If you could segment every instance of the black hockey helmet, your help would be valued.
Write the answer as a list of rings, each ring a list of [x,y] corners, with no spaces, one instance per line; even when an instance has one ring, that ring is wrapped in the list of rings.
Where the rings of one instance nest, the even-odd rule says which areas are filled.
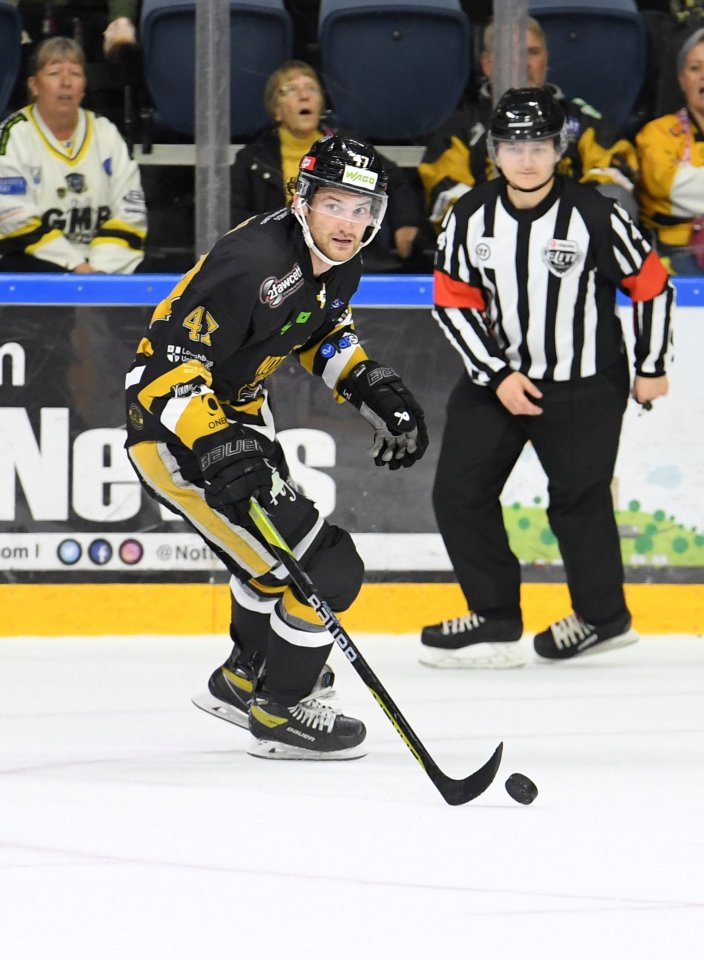
[[[306,242],[323,260],[327,259],[313,246],[307,221],[306,208],[310,208],[317,190],[323,187],[338,187],[372,201],[370,210],[371,218],[361,246],[367,245],[377,233],[386,210],[388,199],[387,191],[388,177],[378,154],[372,146],[363,142],[336,134],[318,139],[301,159],[292,208],[294,214],[301,224]]]
[[[561,156],[567,147],[567,139],[564,110],[548,85],[535,88],[511,88],[504,93],[497,104],[492,116],[488,138],[488,147],[491,158],[495,160],[497,142],[533,141],[554,139]]]
[[[388,178],[380,158],[372,146],[357,140],[334,134],[320,138],[302,158],[299,165],[299,173],[296,190],[305,200],[310,200],[314,191],[318,186],[335,184],[347,188],[355,188],[381,198],[387,196]]]

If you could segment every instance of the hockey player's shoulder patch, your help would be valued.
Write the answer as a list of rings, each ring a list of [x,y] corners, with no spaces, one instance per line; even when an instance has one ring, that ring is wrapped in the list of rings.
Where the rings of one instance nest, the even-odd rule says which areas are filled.
[[[29,120],[21,110],[7,117],[0,125],[0,156],[5,156],[12,129],[19,123]]]

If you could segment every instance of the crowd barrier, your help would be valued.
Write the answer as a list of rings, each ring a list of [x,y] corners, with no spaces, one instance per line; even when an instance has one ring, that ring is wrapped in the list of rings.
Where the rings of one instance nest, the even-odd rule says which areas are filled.
[[[124,454],[123,377],[154,306],[171,290],[178,277],[146,274],[129,277],[0,275],[0,634],[218,632],[226,629],[229,607],[226,580],[219,562],[182,521],[144,496]],[[412,469],[392,473],[375,468],[368,455],[370,436],[367,425],[350,407],[333,403],[327,389],[290,360],[271,381],[274,411],[295,481],[317,502],[322,514],[351,531],[367,566],[367,584],[346,621],[351,629],[405,632],[463,610],[464,604],[434,522],[430,498],[447,394],[462,371],[461,362],[431,317],[432,284],[430,276],[365,276],[353,303],[358,330],[370,356],[392,363],[426,409],[431,442],[427,456]],[[677,280],[676,345],[670,395],[645,413],[632,403],[627,412],[614,485],[614,498],[627,574],[627,589],[638,627],[644,632],[700,631],[704,606],[704,507],[697,487],[704,469],[704,405],[699,358],[704,355],[704,282]],[[563,569],[545,514],[545,479],[529,446],[504,492],[504,511],[512,546],[523,566],[526,627],[531,631],[570,611]],[[620,307],[626,333],[630,337],[629,308],[625,300]]]

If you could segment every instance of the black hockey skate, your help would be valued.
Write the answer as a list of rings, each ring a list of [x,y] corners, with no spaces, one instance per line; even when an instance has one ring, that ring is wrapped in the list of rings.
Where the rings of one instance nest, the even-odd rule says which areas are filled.
[[[339,711],[315,698],[308,698],[292,706],[283,705],[270,700],[265,694],[256,694],[250,705],[249,723],[252,739],[247,751],[252,756],[270,759],[297,760],[346,760],[364,756],[366,752],[363,743],[367,731],[361,721],[345,716]]]
[[[635,643],[640,637],[631,627],[631,617],[627,613],[605,624],[596,626],[586,622],[574,613],[555,623],[545,630],[536,634],[534,640],[535,651],[540,657],[552,660],[561,660],[570,659],[580,655],[603,652]]]
[[[520,642],[523,624],[517,620],[488,620],[474,612],[461,617],[457,617],[423,628],[421,636],[422,651],[419,659],[422,664],[438,668],[484,668],[503,669],[523,666],[527,658]]]
[[[231,657],[226,663],[217,668],[209,678],[207,691],[192,698],[193,704],[204,711],[245,729],[249,726],[249,709],[257,679],[253,671]],[[326,662],[319,675],[310,697],[326,698],[335,698],[335,693],[333,687],[335,674],[331,667]]]

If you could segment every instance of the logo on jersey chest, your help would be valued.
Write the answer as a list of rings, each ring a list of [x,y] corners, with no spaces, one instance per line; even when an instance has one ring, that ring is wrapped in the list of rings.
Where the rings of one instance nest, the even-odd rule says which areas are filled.
[[[543,261],[553,275],[561,278],[567,275],[579,264],[583,255],[575,241],[551,239],[541,252]]]
[[[264,280],[260,287],[259,296],[261,303],[273,308],[277,307],[303,283],[303,274],[300,266],[297,262],[285,276],[280,278],[270,277]]]
[[[57,193],[61,199],[66,196],[67,192],[78,194],[86,192],[87,188],[86,180],[84,175],[79,173],[73,173],[65,176],[66,187],[57,188]]]

